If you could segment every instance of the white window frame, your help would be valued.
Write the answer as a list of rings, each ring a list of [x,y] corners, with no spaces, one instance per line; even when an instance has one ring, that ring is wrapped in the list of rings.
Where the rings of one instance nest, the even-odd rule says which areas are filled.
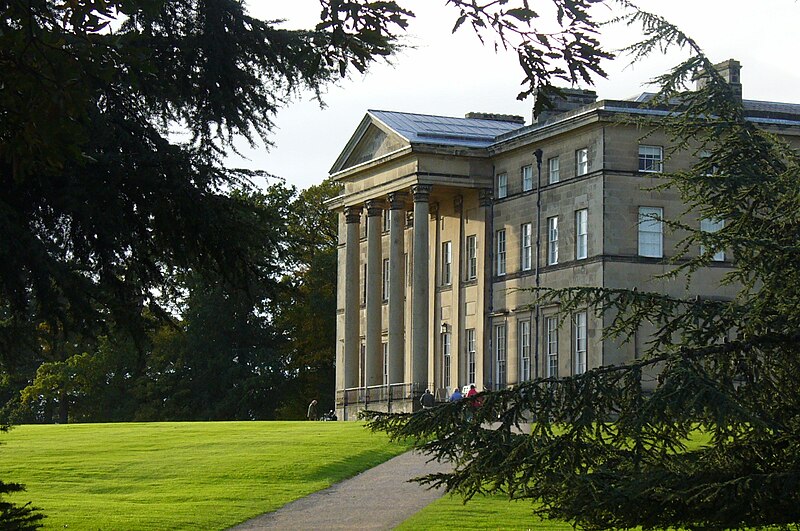
[[[663,208],[659,207],[653,207],[639,206],[638,239],[638,254],[643,257],[658,258],[663,258]]]
[[[473,280],[477,278],[477,235],[469,235],[466,239],[467,256],[466,257],[467,262],[466,265],[466,280]]]
[[[390,231],[391,223],[390,212],[392,211],[389,209],[384,209],[382,213],[382,230],[384,233]]]
[[[506,172],[497,174],[497,198],[500,199],[507,197],[508,193],[508,176]]]
[[[554,157],[549,159],[548,160],[548,184],[554,184],[560,182],[560,161],[559,157]]]
[[[578,260],[586,259],[588,256],[588,209],[581,209],[576,211],[575,216],[575,259]]]
[[[389,298],[390,286],[390,263],[388,258],[383,259],[382,268],[382,298],[383,302],[387,302]]]
[[[520,360],[520,370],[519,381],[526,381],[531,379],[531,320],[520,320],[518,323],[518,348]]]
[[[366,345],[362,342],[360,345],[359,376],[360,387],[366,387],[366,374],[365,370],[366,360]]]
[[[451,375],[451,339],[452,337],[450,332],[446,332],[441,334],[442,348],[442,369],[443,387],[450,387]]]
[[[700,223],[700,231],[707,233],[714,233],[724,228],[724,220],[718,220],[707,218],[703,218]],[[725,250],[719,250],[709,259],[712,261],[721,262],[725,261]],[[706,254],[707,250],[704,245],[700,245],[700,256]]]
[[[495,386],[498,391],[507,385],[507,329],[505,323],[495,325],[495,366],[496,382]]]
[[[576,155],[576,176],[580,176],[585,175],[589,173],[589,165],[588,148],[582,148],[575,151]]]
[[[506,273],[506,229],[501,229],[496,232],[496,276],[504,276]]]
[[[388,345],[387,341],[382,343],[383,363],[383,385],[387,385],[389,383],[388,372]]]
[[[442,260],[441,283],[443,285],[450,285],[452,282],[452,241],[447,241],[442,243],[442,255],[441,260]]]
[[[466,354],[467,376],[468,384],[474,384],[476,375],[476,330],[472,328],[466,330],[466,344],[465,342]]]
[[[363,262],[362,267],[362,281],[361,289],[362,287],[361,294],[361,304],[366,304],[367,294],[367,264]]]
[[[557,316],[547,316],[545,321],[546,375],[548,377],[558,377],[558,335],[559,329]]]
[[[530,271],[532,267],[532,223],[525,223],[521,225],[520,236],[521,254],[520,265],[521,271]]]
[[[587,325],[587,311],[578,312],[573,315],[573,322],[574,338],[573,342],[574,352],[574,374],[584,374],[587,369],[587,334],[588,330]]]
[[[663,147],[659,146],[645,145],[639,145],[638,152],[638,172],[655,173],[661,173],[663,170]]]
[[[532,191],[533,187],[532,165],[526,165],[521,168],[522,192]]]
[[[708,171],[703,175],[709,176],[717,174],[719,170],[718,166],[716,164],[712,164]],[[704,150],[699,153],[699,157],[702,162],[702,159],[710,159],[712,156],[712,152]]]
[[[558,216],[554,216],[547,219],[548,233],[548,265],[554,265],[558,264],[558,253],[559,249],[558,240]]]

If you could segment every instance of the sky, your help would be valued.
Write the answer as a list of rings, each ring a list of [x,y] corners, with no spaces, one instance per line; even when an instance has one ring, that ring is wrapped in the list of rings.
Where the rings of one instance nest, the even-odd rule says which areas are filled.
[[[462,116],[473,111],[520,115],[530,124],[532,100],[516,101],[523,75],[513,51],[495,53],[493,46],[483,46],[469,27],[463,25],[454,36],[451,31],[459,12],[442,0],[400,0],[400,4],[415,12],[403,42],[410,47],[394,57],[391,64],[376,64],[363,76],[358,73],[326,89],[323,108],[310,94],[301,94],[276,115],[271,149],[239,147],[246,158],[231,155],[227,165],[266,171],[301,189],[322,182],[368,109],[409,112],[447,116]],[[800,75],[796,55],[800,45],[797,23],[800,19],[800,0],[641,0],[637,3],[644,9],[663,15],[695,40],[716,63],[733,57],[741,63],[744,99],[800,103]],[[597,91],[599,99],[624,99],[648,90],[647,82],[684,58],[686,53],[677,52],[667,55],[659,54],[633,66],[623,57],[602,64],[609,78],[596,80],[595,86],[579,85]],[[252,15],[266,20],[284,19],[283,28],[310,28],[319,20],[319,0],[250,0],[248,7]],[[635,41],[637,34],[624,26],[615,25],[600,36],[607,48],[616,49]],[[552,4],[551,0],[530,0],[531,8]],[[610,18],[615,14],[600,6],[601,18]]]

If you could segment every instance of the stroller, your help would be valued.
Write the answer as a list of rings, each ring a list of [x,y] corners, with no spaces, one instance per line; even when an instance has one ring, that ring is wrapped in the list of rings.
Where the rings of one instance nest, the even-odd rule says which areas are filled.
[[[322,415],[320,419],[320,420],[325,421],[337,421],[338,419],[334,411],[335,410],[330,410],[329,412]]]

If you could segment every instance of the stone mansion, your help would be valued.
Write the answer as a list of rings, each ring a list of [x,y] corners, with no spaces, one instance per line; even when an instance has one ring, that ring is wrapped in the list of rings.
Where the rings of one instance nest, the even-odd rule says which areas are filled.
[[[697,273],[687,287],[686,281],[657,278],[672,267],[669,262],[681,237],[656,218],[673,219],[683,215],[684,206],[675,193],[652,190],[660,172],[691,167],[691,155],[664,157],[670,139],[658,131],[645,131],[625,118],[667,112],[644,104],[653,96],[645,93],[628,100],[598,100],[593,91],[566,89],[566,97],[528,126],[517,116],[471,113],[462,118],[369,110],[330,171],[345,188],[329,207],[339,213],[339,237],[336,369],[336,410],[340,419],[354,419],[361,408],[408,412],[418,407],[418,398],[427,387],[442,401],[456,388],[474,383],[478,389],[496,389],[538,377],[571,375],[638,357],[648,339],[646,330],[626,344],[601,339],[605,319],[588,310],[561,317],[558,306],[534,306],[531,288],[581,286],[640,289],[680,297],[732,297],[734,288],[719,285],[720,278],[732,267],[731,256],[716,252],[710,266]],[[748,117],[756,124],[800,141],[800,105],[743,100]],[[740,63],[730,59],[716,67],[741,94]],[[716,230],[722,221],[692,219],[702,230]]]

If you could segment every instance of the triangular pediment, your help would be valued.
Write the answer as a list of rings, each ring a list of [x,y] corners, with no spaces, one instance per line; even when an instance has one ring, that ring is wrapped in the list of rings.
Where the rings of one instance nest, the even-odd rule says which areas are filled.
[[[379,158],[408,146],[409,142],[399,134],[374,119],[368,113],[332,168],[330,173],[336,173],[347,169]]]
[[[408,144],[404,139],[392,132],[386,132],[373,124],[372,123],[356,146],[352,153],[346,160],[344,167],[347,168],[375,159],[402,148]]]

